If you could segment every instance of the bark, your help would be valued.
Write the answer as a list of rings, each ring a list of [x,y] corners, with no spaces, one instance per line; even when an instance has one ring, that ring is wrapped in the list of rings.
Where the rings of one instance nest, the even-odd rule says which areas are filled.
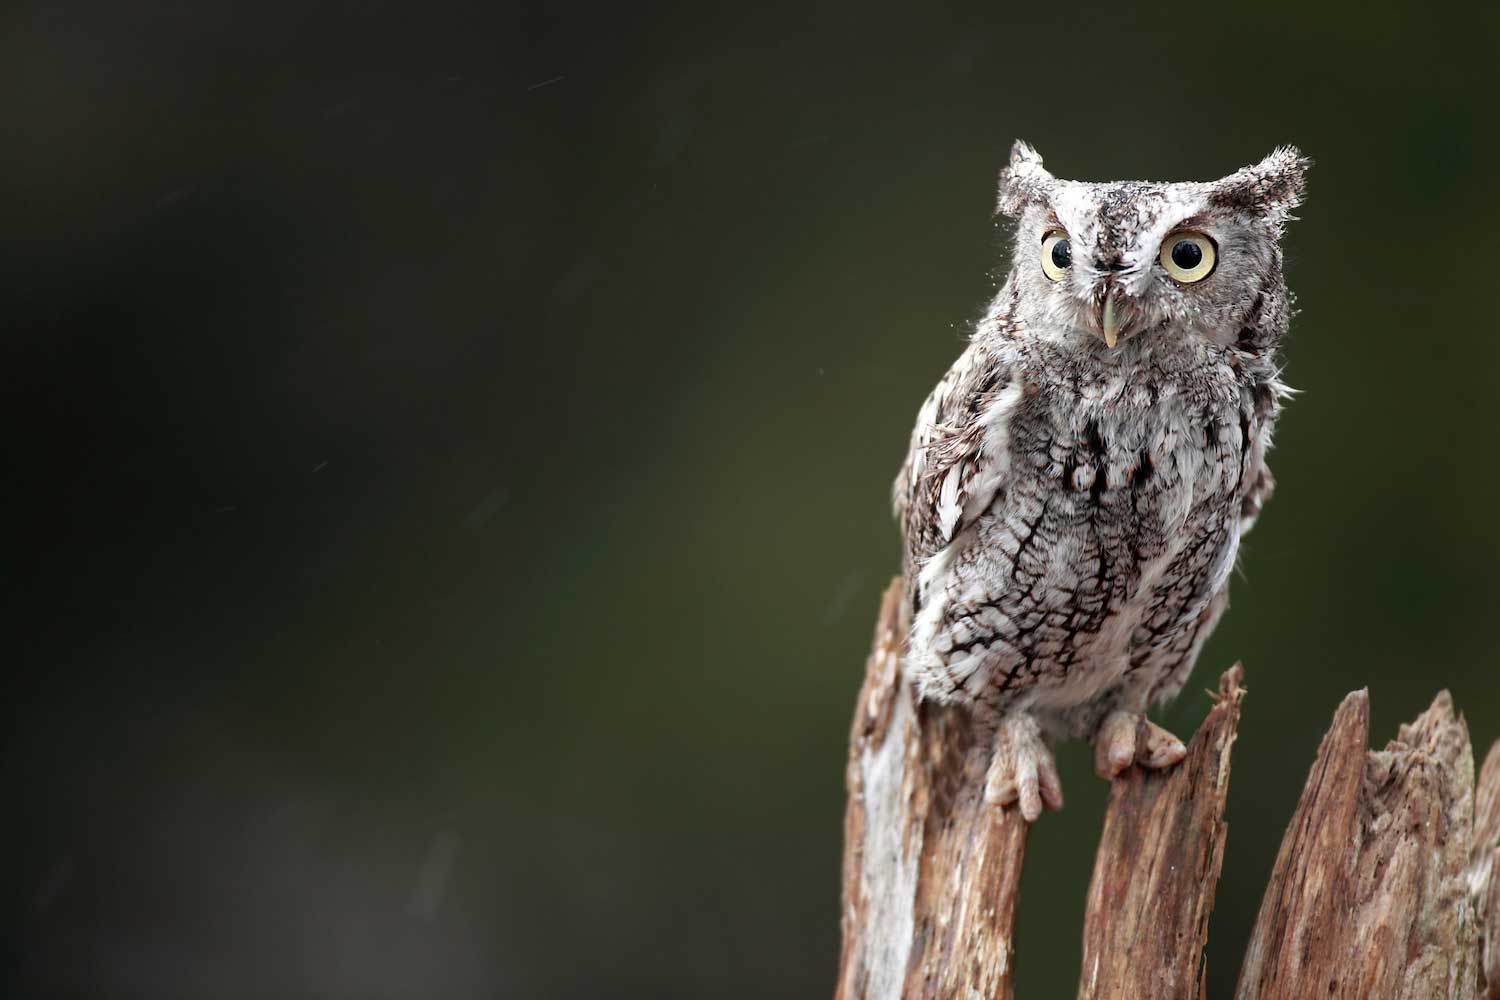
[[[1466,724],[1455,713],[1447,692],[1380,752],[1368,751],[1368,694],[1361,690],[1346,697],[1326,735],[1280,849],[1246,955],[1236,995],[1241,1000],[1301,1000],[1306,997],[1399,1000],[1470,997],[1475,989],[1476,918],[1467,882],[1474,800],[1473,764]]]
[[[1228,788],[1231,746],[1235,740],[1243,692],[1243,670],[1237,664],[1222,676],[1215,705],[1189,745],[1187,759],[1167,773],[1132,768],[1113,783],[1084,917],[1084,949],[1079,995],[1084,1000],[1136,1000],[1147,997],[1169,1000],[1196,1000],[1202,996],[1205,969],[1203,959],[1214,895],[1222,863],[1226,826],[1223,817]]]

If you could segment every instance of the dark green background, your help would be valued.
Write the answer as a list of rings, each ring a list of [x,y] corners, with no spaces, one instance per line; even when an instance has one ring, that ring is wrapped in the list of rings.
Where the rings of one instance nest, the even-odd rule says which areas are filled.
[[[1226,995],[1277,844],[1324,726],[1345,691],[1370,685],[1377,742],[1449,686],[1483,747],[1500,734],[1495,642],[1497,308],[1496,14],[1406,6],[1156,4],[1135,10],[989,2],[949,8],[443,4],[29,4],[0,13],[0,320],[4,325],[6,594],[4,976],[30,995],[826,997],[835,979],[844,740],[878,596],[899,558],[886,495],[916,409],[991,292],[1005,246],[990,216],[995,175],[1014,136],[1030,138],[1061,177],[1212,179],[1291,141],[1316,157],[1308,203],[1288,236],[1288,275],[1303,307],[1289,343],[1287,379],[1304,392],[1283,417],[1274,460],[1280,491],[1245,548],[1233,608],[1167,723],[1191,731],[1219,669],[1242,657],[1249,679],[1209,966],[1213,994]],[[1060,752],[1070,805],[1033,836],[1023,888],[1017,981],[1025,999],[1069,995],[1076,980],[1080,915],[1105,789],[1075,744]],[[457,847],[441,898],[412,901],[425,857]]]

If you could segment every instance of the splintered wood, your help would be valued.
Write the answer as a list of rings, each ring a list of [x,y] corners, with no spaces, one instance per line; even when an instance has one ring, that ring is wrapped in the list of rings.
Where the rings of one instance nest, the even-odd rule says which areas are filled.
[[[1344,699],[1322,744],[1283,842],[1241,969],[1236,1000],[1366,1000],[1500,1000],[1500,744],[1491,750],[1476,786],[1468,731],[1446,692],[1381,751],[1368,750],[1368,695],[1361,690]],[[1027,827],[1015,809],[999,809],[982,802],[988,742],[962,711],[918,703],[900,670],[903,592],[898,579],[886,592],[851,730],[847,769],[841,958],[836,1000],[1013,998],[1014,934]],[[1204,945],[1225,847],[1230,756],[1245,694],[1238,665],[1222,676],[1215,702],[1179,766],[1164,772],[1131,769],[1113,783],[1086,905],[1078,996],[1087,1000],[1204,1000]]]
[[[1475,775],[1467,728],[1445,691],[1415,723],[1404,726],[1382,752],[1368,751],[1368,694],[1361,690],[1345,698],[1323,743],[1283,842],[1250,941],[1236,996],[1242,1000],[1278,1000],[1304,997],[1405,1000],[1474,996],[1476,913],[1467,877],[1472,837]]]

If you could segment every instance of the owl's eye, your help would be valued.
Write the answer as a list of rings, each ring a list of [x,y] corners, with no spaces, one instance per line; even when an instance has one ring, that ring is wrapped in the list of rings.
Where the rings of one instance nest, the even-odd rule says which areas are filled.
[[[1071,245],[1067,234],[1059,230],[1052,230],[1044,237],[1041,249],[1041,266],[1046,276],[1053,281],[1061,281],[1071,264]]]
[[[1206,277],[1215,269],[1217,255],[1215,243],[1205,234],[1188,231],[1182,231],[1170,235],[1162,244],[1159,259],[1162,265],[1175,280],[1185,283],[1194,283]]]

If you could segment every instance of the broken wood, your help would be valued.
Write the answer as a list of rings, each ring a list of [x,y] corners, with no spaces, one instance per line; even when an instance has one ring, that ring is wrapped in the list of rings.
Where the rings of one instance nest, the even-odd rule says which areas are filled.
[[[1476,788],[1468,731],[1446,692],[1381,751],[1368,750],[1368,695],[1361,690],[1344,699],[1323,742],[1281,847],[1239,977],[1237,1000],[1380,997],[1500,1000],[1500,870],[1500,743],[1491,751]],[[988,742],[962,710],[918,703],[899,666],[905,628],[899,579],[885,593],[849,739],[842,920],[843,942],[836,998],[1013,998],[1013,942],[1027,827],[1015,809],[998,809],[982,801]],[[1163,773],[1132,769],[1113,782],[1084,917],[1080,998],[1203,1000],[1204,947],[1226,840],[1225,808],[1232,750],[1245,691],[1238,665],[1223,675],[1214,706],[1192,740],[1184,763]]]
[[[1474,769],[1467,729],[1446,692],[1381,751],[1368,751],[1368,693],[1358,690],[1345,698],[1323,743],[1281,847],[1248,948],[1236,995],[1241,1000],[1277,1000],[1307,997],[1410,1000],[1474,995],[1474,909],[1466,878],[1472,841]]]

